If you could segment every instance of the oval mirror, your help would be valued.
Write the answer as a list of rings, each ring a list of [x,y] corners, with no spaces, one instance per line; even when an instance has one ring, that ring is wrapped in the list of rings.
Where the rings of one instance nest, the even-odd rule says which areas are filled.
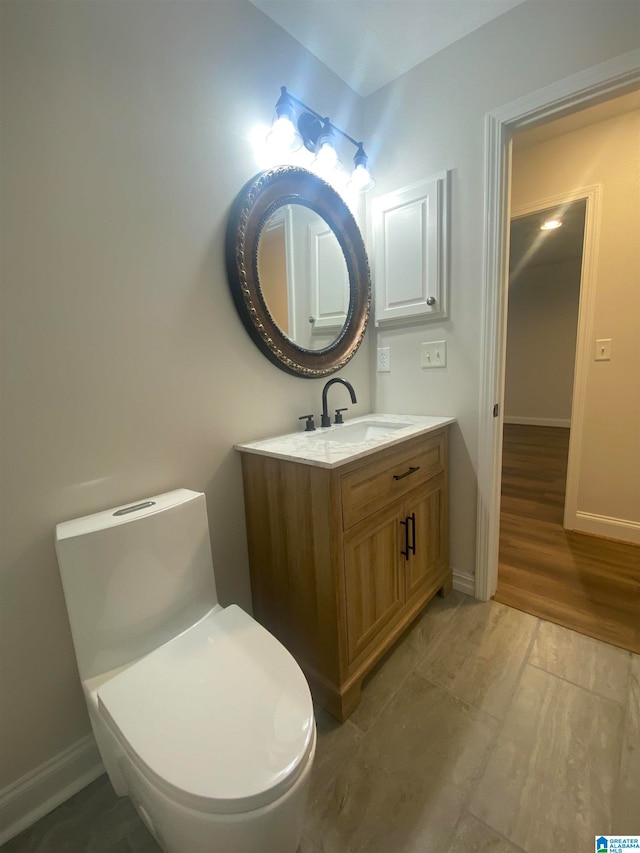
[[[342,368],[353,356],[364,336],[370,307],[371,294],[368,262],[365,247],[355,219],[338,193],[314,173],[296,167],[282,166],[259,173],[245,185],[232,207],[227,230],[227,270],[232,295],[243,324],[259,348],[274,364],[291,374],[312,378],[325,376]]]

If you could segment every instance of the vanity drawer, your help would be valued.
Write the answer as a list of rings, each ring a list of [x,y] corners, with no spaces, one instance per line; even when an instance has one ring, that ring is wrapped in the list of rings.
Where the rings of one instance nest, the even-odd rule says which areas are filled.
[[[384,459],[359,468],[343,476],[341,483],[342,492],[343,526],[345,530],[380,509],[405,495],[445,469],[446,461],[446,431],[426,438],[420,445],[408,450],[400,451]]]

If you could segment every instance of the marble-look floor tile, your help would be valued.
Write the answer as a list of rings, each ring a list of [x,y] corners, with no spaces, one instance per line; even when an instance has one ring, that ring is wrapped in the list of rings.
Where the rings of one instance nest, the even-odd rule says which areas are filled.
[[[308,837],[303,833],[298,846],[296,853],[322,853],[322,848],[312,839]]]
[[[623,710],[615,701],[597,695],[532,666],[526,666],[495,748],[469,806],[470,812],[524,850],[545,853],[560,850],[591,850],[595,834],[610,834],[612,823],[612,803],[621,747]]]
[[[447,846],[443,849],[443,853],[522,853],[521,849],[502,837],[466,811],[462,816]]]
[[[432,598],[423,612],[430,617],[437,620],[442,628],[447,623],[461,603],[468,602],[475,599],[456,590],[452,590],[445,596],[436,595]]]
[[[356,853],[362,851],[374,853],[440,853],[443,844],[459,817],[462,797],[452,797],[449,791],[433,786],[427,791],[403,774],[388,772],[358,756],[347,764],[323,797],[313,805],[314,821],[305,828],[305,836],[316,845],[321,853]]]
[[[161,853],[159,845],[140,819],[135,827],[129,832],[126,839],[127,843],[127,853]]]
[[[407,631],[369,674],[363,683],[361,701],[348,720],[365,732],[370,728],[375,719],[379,716],[410,673],[424,656],[437,646],[451,617],[460,603],[461,597],[459,593],[452,592],[445,599],[435,596],[428,606]]]
[[[40,820],[32,827],[3,846],[2,853],[161,853],[160,848],[144,825],[127,797],[121,798],[116,795],[107,776],[104,775]]]
[[[317,734],[316,752],[313,765],[310,789],[311,800],[330,784],[342,765],[356,750],[363,736],[361,731],[348,720],[344,723],[339,722],[319,706],[315,706],[314,711],[316,720]]]
[[[634,654],[631,661],[628,693],[625,711],[625,718],[619,782],[615,800],[612,831],[617,834],[640,834],[640,656]]]
[[[428,853],[442,850],[461,814],[470,790],[481,774],[497,729],[496,721],[422,678],[412,673],[364,738],[357,752],[325,793],[311,804],[305,834],[321,846],[323,853],[344,853],[357,850],[411,853]]]
[[[417,667],[416,671],[432,681],[445,687],[460,698],[499,719],[503,717],[511,699],[537,624],[537,618],[495,602],[480,602],[470,599],[461,604],[447,625],[440,642]]]
[[[466,786],[471,784],[483,763],[497,729],[496,721],[414,672],[407,680],[372,728],[359,750],[370,762],[386,770],[417,779],[422,786]]]
[[[541,621],[529,659],[530,663],[553,674],[621,703],[625,702],[627,693],[631,653],[625,650],[602,642],[549,622]]]

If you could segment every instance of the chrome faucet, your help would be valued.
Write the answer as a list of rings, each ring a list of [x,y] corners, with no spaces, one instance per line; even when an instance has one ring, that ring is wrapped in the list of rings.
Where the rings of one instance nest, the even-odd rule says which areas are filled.
[[[321,427],[331,427],[331,420],[328,414],[327,401],[327,392],[331,385],[338,383],[344,385],[348,390],[353,404],[357,403],[357,400],[355,392],[352,386],[348,381],[341,378],[332,378],[325,385],[322,392],[322,404]],[[336,423],[341,423],[342,419],[340,415],[340,420],[336,419]]]

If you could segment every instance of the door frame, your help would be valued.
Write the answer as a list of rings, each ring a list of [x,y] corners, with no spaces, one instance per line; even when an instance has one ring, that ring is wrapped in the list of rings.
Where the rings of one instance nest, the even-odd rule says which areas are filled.
[[[479,404],[478,487],[475,594],[479,600],[489,600],[497,588],[503,416],[508,280],[511,157],[511,137],[516,130],[529,129],[633,90],[640,85],[640,50],[634,50],[573,75],[488,113],[485,119],[485,180],[484,255],[482,296],[481,381]]]

